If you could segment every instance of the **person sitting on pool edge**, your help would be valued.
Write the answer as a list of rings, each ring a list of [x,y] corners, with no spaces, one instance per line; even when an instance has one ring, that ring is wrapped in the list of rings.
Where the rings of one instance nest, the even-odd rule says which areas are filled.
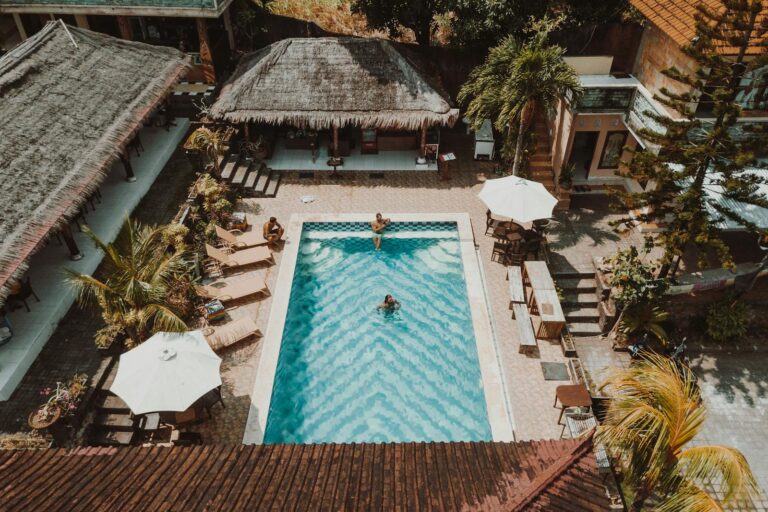
[[[390,293],[385,296],[384,302],[378,306],[378,309],[387,311],[391,312],[400,308],[400,304]]]
[[[276,243],[281,239],[284,233],[284,229],[281,224],[278,223],[276,217],[270,217],[269,221],[263,225],[263,236],[267,243],[271,245]]]
[[[372,223],[373,238],[373,242],[376,250],[380,250],[383,232],[386,227],[391,224],[391,220],[388,218],[383,218],[382,213],[377,213],[376,217]]]

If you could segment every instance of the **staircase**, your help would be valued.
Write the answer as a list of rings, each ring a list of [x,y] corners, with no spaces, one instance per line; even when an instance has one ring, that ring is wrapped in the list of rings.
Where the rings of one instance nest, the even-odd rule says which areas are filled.
[[[528,164],[529,179],[542,183],[547,190],[559,199],[558,203],[555,208],[557,210],[567,210],[570,205],[570,199],[567,194],[556,192],[555,176],[552,164],[552,153],[551,155],[552,144],[546,122],[542,115],[537,113],[534,119],[532,128],[535,135],[536,144],[534,152]]]
[[[263,161],[247,158],[242,154],[232,153],[223,158],[220,164],[221,178],[235,188],[240,189],[245,196],[269,198],[276,196],[281,179],[281,173],[266,166]]]
[[[597,336],[601,334],[599,323],[599,315],[597,307],[599,300],[596,290],[595,272],[556,272],[553,276],[557,286],[562,291],[563,297],[561,303],[566,320],[568,330],[573,337],[584,336]]]
[[[132,441],[137,428],[129,407],[118,397],[113,393],[105,389],[99,389],[95,402],[95,418],[91,426],[88,442],[93,446],[104,446],[129,445]]]

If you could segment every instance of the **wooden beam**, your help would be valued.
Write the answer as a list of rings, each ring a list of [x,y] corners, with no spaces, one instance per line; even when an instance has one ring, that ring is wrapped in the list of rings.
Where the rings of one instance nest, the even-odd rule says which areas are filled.
[[[211,84],[215,83],[216,79],[215,72],[208,34],[207,21],[205,18],[196,18],[196,24],[200,45],[199,53],[203,68],[204,77],[206,82]]]
[[[74,15],[77,27],[89,30],[90,28],[88,20],[86,15],[82,14],[76,14]]]
[[[130,22],[129,18],[125,16],[116,16],[121,38],[125,40],[133,40],[133,31]]]
[[[420,153],[420,157],[424,158],[426,155],[426,150],[427,132],[428,128],[426,122],[423,122],[420,131],[420,144],[419,149]]]
[[[129,156],[128,157],[127,150],[119,156],[121,160],[125,169],[126,175],[126,181],[131,182],[131,183],[136,181],[136,177],[133,171]]]
[[[28,36],[23,24],[21,17],[17,12],[12,14],[18,32],[22,41],[27,40]]]
[[[227,36],[229,47],[231,51],[236,51],[236,45],[234,33],[232,25],[231,16],[231,8],[229,7],[223,12],[223,20],[225,29]]]
[[[70,258],[75,261],[82,259],[83,255],[76,243],[73,236],[69,223],[65,223],[61,230],[62,237],[70,253]]]
[[[338,126],[334,125],[332,128],[332,154],[334,158],[339,158],[339,131]]]

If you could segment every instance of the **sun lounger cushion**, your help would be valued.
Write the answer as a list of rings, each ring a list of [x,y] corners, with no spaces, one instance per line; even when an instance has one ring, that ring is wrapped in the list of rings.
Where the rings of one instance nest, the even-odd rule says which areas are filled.
[[[261,337],[262,334],[252,319],[248,318],[241,318],[230,322],[221,326],[213,327],[213,332],[205,336],[210,347],[215,351],[228,347],[253,335]]]
[[[236,300],[251,295],[259,293],[264,293],[268,294],[269,290],[263,278],[255,275],[239,276],[228,278],[218,279],[206,285],[199,286],[205,296],[223,301]]]

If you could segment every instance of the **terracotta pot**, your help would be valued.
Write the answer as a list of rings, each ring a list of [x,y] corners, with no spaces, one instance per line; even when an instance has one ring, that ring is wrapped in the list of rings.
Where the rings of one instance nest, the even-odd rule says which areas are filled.
[[[38,430],[47,429],[56,423],[61,417],[62,413],[61,409],[57,407],[53,409],[53,413],[45,418],[40,414],[44,406],[42,406],[28,415],[28,423],[31,428]]]

